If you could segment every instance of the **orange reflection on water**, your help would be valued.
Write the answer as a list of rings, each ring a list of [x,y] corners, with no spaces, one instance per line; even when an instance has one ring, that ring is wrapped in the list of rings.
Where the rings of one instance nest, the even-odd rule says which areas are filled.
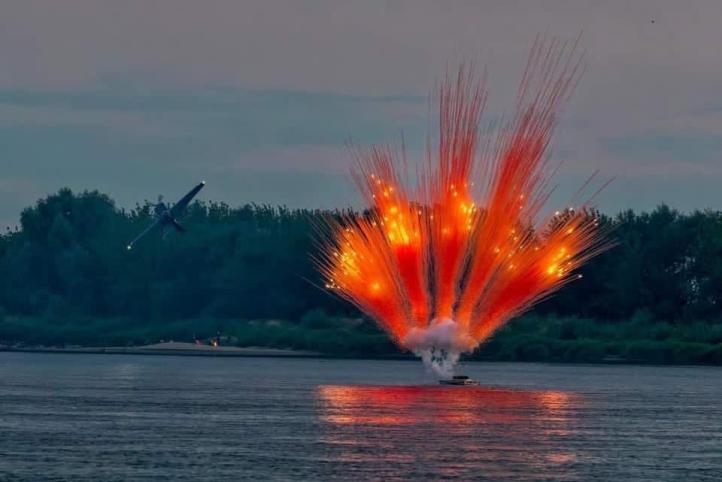
[[[320,386],[318,390],[319,399],[325,403],[324,420],[341,424],[386,424],[397,425],[427,423],[476,423],[512,421],[524,416],[525,412],[532,411],[541,412],[547,417],[567,408],[574,395],[558,391],[526,391],[473,387],[397,386]]]
[[[564,441],[575,433],[576,415],[583,404],[582,396],[569,392],[498,389],[483,387],[403,386],[320,386],[317,391],[317,399],[323,430],[322,443],[331,452],[330,458],[339,462],[359,464],[363,467],[383,462],[386,478],[417,476],[420,464],[435,473],[447,476],[470,476],[481,469],[488,477],[504,478],[519,471],[549,475],[562,467],[564,473],[557,480],[567,480],[573,473],[569,468],[579,456]]]

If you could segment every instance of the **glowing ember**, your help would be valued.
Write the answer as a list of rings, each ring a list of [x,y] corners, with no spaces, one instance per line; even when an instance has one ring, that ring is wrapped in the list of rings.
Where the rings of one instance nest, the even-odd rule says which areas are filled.
[[[329,220],[318,265],[327,280],[326,286],[373,318],[398,345],[418,353],[431,368],[448,375],[462,352],[473,350],[506,322],[578,276],[572,273],[583,263],[609,246],[599,228],[597,220],[588,207],[558,211],[544,219],[539,214],[549,195],[548,149],[561,105],[567,99],[580,74],[581,62],[573,46],[535,43],[519,89],[517,106],[511,121],[503,124],[494,140],[481,144],[478,127],[487,91],[463,66],[455,79],[446,78],[439,91],[439,133],[437,149],[429,149],[428,165],[419,176],[419,187],[412,192],[404,185],[405,161],[388,148],[377,147],[359,153],[354,178],[370,208],[366,215]]]

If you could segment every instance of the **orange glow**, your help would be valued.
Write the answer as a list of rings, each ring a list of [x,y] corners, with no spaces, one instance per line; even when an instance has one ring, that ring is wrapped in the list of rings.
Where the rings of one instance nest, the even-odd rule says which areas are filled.
[[[582,400],[575,394],[557,391],[530,391],[488,388],[484,387],[466,387],[462,389],[449,389],[437,386],[320,386],[317,395],[324,406],[323,420],[338,425],[392,425],[396,426],[428,424],[460,428],[492,423],[513,424],[518,421],[518,414],[528,412],[542,412],[546,421],[563,416],[569,406],[579,406]],[[563,424],[554,428],[558,433],[564,431]]]
[[[316,393],[319,421],[320,443],[325,457],[338,462],[352,462],[345,477],[355,480],[371,478],[381,480],[428,480],[419,471],[420,464],[432,460],[435,473],[452,480],[518,480],[520,474],[531,474],[529,478],[557,480],[559,472],[563,474],[562,479],[577,480],[572,465],[583,452],[569,440],[579,436],[579,415],[586,402],[580,394],[556,391],[538,391],[477,387],[409,386],[319,386]],[[378,473],[379,462],[387,468],[383,474]]]
[[[348,216],[329,221],[318,264],[328,287],[376,320],[397,344],[404,347],[404,339],[413,328],[428,328],[434,319],[453,319],[466,336],[478,346],[506,322],[580,275],[574,273],[583,263],[609,246],[592,211],[585,206],[578,210],[566,209],[546,218],[539,216],[549,195],[549,145],[557,123],[559,111],[579,77],[582,65],[573,45],[537,42],[534,46],[519,88],[516,110],[494,138],[481,141],[478,126],[487,95],[483,84],[475,80],[470,71],[463,66],[455,78],[446,77],[439,91],[439,128],[437,145],[429,151],[427,167],[420,172],[418,187],[412,191],[406,185],[406,159],[385,146],[358,152],[354,179],[370,209],[362,216]]]

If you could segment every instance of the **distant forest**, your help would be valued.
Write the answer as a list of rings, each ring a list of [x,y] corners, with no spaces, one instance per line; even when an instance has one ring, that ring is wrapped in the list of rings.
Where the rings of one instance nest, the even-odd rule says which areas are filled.
[[[325,290],[310,258],[316,248],[314,236],[318,218],[334,213],[254,205],[233,208],[220,202],[193,203],[182,221],[188,233],[147,237],[129,252],[126,243],[152,221],[152,205],[145,204],[130,210],[118,209],[109,197],[97,192],[74,193],[65,188],[22,211],[19,228],[0,235],[0,344],[141,344],[170,338],[188,341],[221,333],[238,345],[258,345],[313,349],[336,355],[383,355],[397,352],[373,324]],[[474,355],[482,358],[569,361],[611,361],[615,360],[686,363],[722,363],[722,212],[708,211],[684,214],[662,205],[650,213],[623,212],[602,222],[611,223],[616,246],[581,269],[582,277],[502,331]]]

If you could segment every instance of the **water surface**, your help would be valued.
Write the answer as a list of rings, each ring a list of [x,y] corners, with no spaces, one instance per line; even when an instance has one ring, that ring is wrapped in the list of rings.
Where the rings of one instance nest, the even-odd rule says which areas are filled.
[[[722,368],[709,367],[661,367],[475,363],[464,364],[465,372],[483,383],[480,387],[441,387],[416,362],[255,358],[219,358],[156,356],[31,354],[0,352],[0,480],[470,480],[558,480],[671,481],[722,480]]]

